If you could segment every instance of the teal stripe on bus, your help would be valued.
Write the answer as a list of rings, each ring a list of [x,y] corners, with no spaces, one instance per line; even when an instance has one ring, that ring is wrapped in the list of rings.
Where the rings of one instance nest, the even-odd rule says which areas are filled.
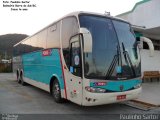
[[[26,77],[33,80],[44,83],[49,85],[50,84],[50,80],[53,75],[56,76],[60,84],[61,89],[64,89],[64,85],[63,78],[62,70],[61,66],[60,59],[59,49],[50,49],[51,51],[50,55],[46,56],[43,55],[43,51],[31,52],[33,53],[26,54],[22,56],[23,66],[24,73],[24,77]]]
[[[126,91],[131,89],[135,86],[142,83],[142,80],[135,79],[137,80],[122,80],[124,81],[120,80],[112,81],[107,81],[105,85],[101,86],[96,86],[98,85],[94,84],[98,82],[91,82],[90,85],[92,87],[101,88],[111,91],[117,92],[121,92],[121,88],[119,87],[123,86],[123,91]]]

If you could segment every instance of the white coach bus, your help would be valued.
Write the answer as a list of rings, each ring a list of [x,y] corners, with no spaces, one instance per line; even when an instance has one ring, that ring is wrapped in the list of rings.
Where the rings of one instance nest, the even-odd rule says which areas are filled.
[[[129,100],[137,98],[141,91],[141,64],[140,55],[137,42],[133,31],[129,23],[121,19],[106,15],[86,12],[74,12],[58,20],[31,36],[14,45],[13,70],[17,77],[17,81],[23,85],[27,83],[31,84],[44,90],[50,92],[56,102],[62,102],[64,98],[80,105],[87,106],[106,104]]]

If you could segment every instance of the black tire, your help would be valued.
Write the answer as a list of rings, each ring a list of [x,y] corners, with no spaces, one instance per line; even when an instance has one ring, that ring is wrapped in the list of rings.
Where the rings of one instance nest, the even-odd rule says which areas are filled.
[[[62,103],[63,101],[62,97],[61,96],[61,91],[59,83],[57,79],[55,79],[52,85],[52,95],[54,99],[54,101],[58,103]]]
[[[17,81],[20,85],[21,83],[21,81],[20,76],[21,75],[17,74]]]
[[[23,79],[23,74],[21,74],[20,77],[21,85],[25,86],[26,84]]]

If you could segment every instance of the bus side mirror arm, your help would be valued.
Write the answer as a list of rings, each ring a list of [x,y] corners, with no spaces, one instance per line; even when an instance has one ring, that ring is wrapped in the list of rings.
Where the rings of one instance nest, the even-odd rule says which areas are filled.
[[[83,36],[83,49],[85,53],[91,53],[92,51],[92,36],[89,30],[85,28],[80,28],[80,32]]]
[[[149,38],[145,37],[140,37],[140,41],[142,42],[146,42],[148,44],[150,52],[150,57],[153,57],[154,55],[154,47],[152,42]]]

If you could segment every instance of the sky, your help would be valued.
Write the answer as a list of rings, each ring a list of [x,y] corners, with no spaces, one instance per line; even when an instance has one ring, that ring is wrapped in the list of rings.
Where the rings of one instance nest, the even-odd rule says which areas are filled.
[[[71,12],[78,11],[84,11],[100,13],[104,14],[106,12],[104,11],[110,12],[112,16],[113,16],[132,10],[132,9],[137,2],[141,1],[143,0],[0,0],[0,35],[14,33],[31,35],[37,32],[43,28],[48,25],[67,14]],[[15,5],[14,3],[10,3],[15,1],[28,1],[31,6],[33,4],[37,6],[35,7],[26,7],[29,9],[26,11],[15,11],[11,10],[11,7],[4,7],[3,5]],[[29,5],[26,3],[17,3],[17,5]],[[18,8],[22,9],[25,7],[16,7],[14,6],[13,9]],[[9,2],[9,3],[4,3],[4,1]]]

